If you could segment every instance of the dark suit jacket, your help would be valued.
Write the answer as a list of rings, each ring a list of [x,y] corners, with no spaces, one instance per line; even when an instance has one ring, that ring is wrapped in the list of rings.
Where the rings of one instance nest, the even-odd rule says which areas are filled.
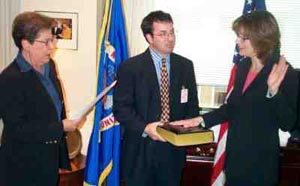
[[[52,34],[56,36],[57,39],[62,39],[61,35],[63,30],[63,28],[61,27],[53,27],[52,30]]]
[[[183,167],[185,159],[185,154],[184,149],[178,148],[168,143],[152,141],[149,137],[143,138],[142,135],[147,124],[160,120],[161,112],[160,90],[155,68],[149,49],[141,54],[131,58],[122,64],[118,72],[117,77],[118,82],[116,86],[113,98],[114,98],[113,110],[116,118],[120,123],[124,130],[123,139],[122,164],[123,176],[128,177],[146,174],[145,169],[159,159],[159,161],[170,160],[169,167],[172,170],[177,171]],[[193,117],[199,115],[197,93],[193,65],[191,61],[176,54],[172,53],[170,56],[170,120],[172,121]],[[180,103],[181,92],[182,88],[188,88],[188,103]]]
[[[242,92],[245,81],[251,65],[250,60],[246,60],[238,64],[234,88],[226,104],[213,112],[204,115],[205,126],[209,127],[227,120],[229,121],[229,125],[226,152],[226,164],[225,168],[227,181],[229,185],[264,185],[264,186],[276,184],[278,180],[279,168],[279,138],[278,134],[279,128],[286,132],[294,127],[296,119],[298,80],[297,74],[290,66],[287,72],[286,76],[281,85],[277,94],[271,99],[265,97],[268,89],[267,82],[268,77],[274,63],[278,61],[278,57],[272,56],[243,94]]]
[[[21,72],[18,66],[14,60],[0,75],[0,116],[3,120],[4,126],[0,155],[1,165],[1,181],[5,186],[24,185],[33,186],[47,185],[52,186],[56,185],[59,167],[66,168],[70,168],[65,138],[64,137],[62,122],[58,119],[57,112],[51,98],[36,74],[33,70],[26,72]],[[60,83],[58,79],[53,61],[50,59],[50,77],[59,95],[62,102],[63,102],[62,92]],[[65,118],[65,113],[63,110],[62,118]]]

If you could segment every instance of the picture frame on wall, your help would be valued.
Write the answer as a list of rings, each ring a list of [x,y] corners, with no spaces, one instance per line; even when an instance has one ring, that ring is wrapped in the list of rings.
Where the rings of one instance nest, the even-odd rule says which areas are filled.
[[[43,11],[39,10],[35,12],[45,15],[54,19],[54,21],[52,29],[52,33],[56,36],[57,40],[57,48],[63,49],[67,49],[76,50],[78,49],[78,13],[68,12]]]

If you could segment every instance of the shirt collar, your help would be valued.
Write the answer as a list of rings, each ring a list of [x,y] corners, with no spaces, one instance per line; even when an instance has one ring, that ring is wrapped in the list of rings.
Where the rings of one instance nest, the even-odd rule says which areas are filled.
[[[42,68],[42,73],[36,71],[28,61],[26,61],[26,60],[23,56],[21,52],[19,52],[16,58],[16,62],[19,67],[22,73],[23,72],[27,72],[31,70],[32,70],[40,74],[45,75],[47,76],[49,73],[49,65],[48,63],[43,65]]]
[[[19,67],[22,73],[23,72],[27,72],[33,69],[33,67],[29,64],[31,63],[27,62],[21,53],[22,52],[19,52],[16,58],[16,62]]]
[[[161,61],[162,58],[166,58],[166,61],[169,62],[170,60],[170,54],[166,55],[168,56],[163,56],[158,52],[155,50],[149,47],[151,56],[154,61],[156,62],[157,61]]]

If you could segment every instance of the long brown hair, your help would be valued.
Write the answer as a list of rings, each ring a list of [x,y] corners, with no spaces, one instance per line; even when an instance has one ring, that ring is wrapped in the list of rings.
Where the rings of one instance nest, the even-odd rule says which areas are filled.
[[[258,58],[262,60],[264,64],[266,59],[276,50],[280,48],[280,32],[278,24],[274,16],[270,12],[266,11],[254,11],[251,13],[243,15],[238,18],[233,22],[232,28],[238,35],[241,30],[243,30],[243,35],[249,39],[255,50]]]

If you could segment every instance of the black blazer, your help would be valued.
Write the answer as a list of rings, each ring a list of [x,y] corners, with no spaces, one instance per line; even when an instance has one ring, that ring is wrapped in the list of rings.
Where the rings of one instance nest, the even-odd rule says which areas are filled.
[[[1,176],[5,177],[0,179],[6,181],[7,186],[14,185],[56,185],[59,167],[64,168],[70,168],[66,143],[64,135],[62,122],[58,119],[57,112],[51,98],[36,74],[33,70],[26,72],[21,72],[16,62],[14,60],[0,75],[0,116],[3,120],[4,125],[1,149],[0,153],[1,167]],[[62,91],[61,86],[56,73],[54,62],[50,59],[50,77],[63,103]],[[65,118],[65,112],[63,108],[62,118]]]
[[[143,53],[129,59],[123,63],[118,71],[117,78],[118,82],[114,90],[113,103],[113,107],[114,115],[119,122],[124,130],[123,137],[123,143],[125,148],[122,149],[122,168],[123,176],[138,175],[147,174],[144,169],[156,160],[154,158],[165,159],[171,159],[170,169],[178,170],[182,168],[185,160],[185,155],[184,150],[167,143],[153,141],[149,137],[143,138],[142,135],[147,124],[153,122],[160,120],[161,111],[160,90],[155,68],[149,49]],[[192,61],[173,53],[170,56],[170,119],[171,121],[189,118],[199,115],[197,92],[193,66]],[[185,103],[180,103],[181,92],[182,88],[188,88],[188,101]]]
[[[214,111],[203,116],[206,126],[210,127],[214,125],[228,120],[229,124],[226,151],[226,179],[229,185],[236,183],[242,185],[272,185],[277,183],[279,171],[279,138],[278,134],[279,128],[285,131],[291,130],[295,124],[297,116],[296,109],[297,111],[298,80],[297,73],[289,66],[286,76],[281,85],[278,92],[274,97],[270,99],[266,97],[268,88],[267,83],[268,77],[274,63],[279,60],[274,55],[266,64],[243,94],[242,92],[245,81],[251,65],[251,60],[245,60],[237,65],[238,66],[233,90],[226,104]]]

